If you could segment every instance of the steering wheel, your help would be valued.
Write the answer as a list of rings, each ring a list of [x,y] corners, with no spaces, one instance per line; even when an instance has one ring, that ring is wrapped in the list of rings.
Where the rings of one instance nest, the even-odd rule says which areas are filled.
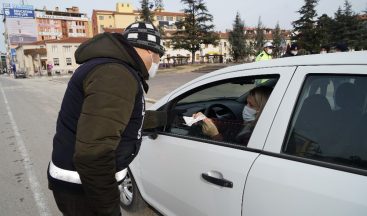
[[[222,104],[212,104],[205,109],[204,114],[205,116],[210,118],[213,117],[222,120],[232,120],[236,119],[236,116],[231,109],[226,106]]]

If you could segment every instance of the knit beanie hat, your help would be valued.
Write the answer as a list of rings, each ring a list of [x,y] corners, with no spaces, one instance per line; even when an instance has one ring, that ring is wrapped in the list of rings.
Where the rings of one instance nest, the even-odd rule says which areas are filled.
[[[161,56],[163,56],[165,51],[163,46],[161,44],[161,36],[158,30],[151,23],[139,22],[135,22],[128,26],[122,34],[123,36],[132,46],[140,48],[149,50],[159,54]]]

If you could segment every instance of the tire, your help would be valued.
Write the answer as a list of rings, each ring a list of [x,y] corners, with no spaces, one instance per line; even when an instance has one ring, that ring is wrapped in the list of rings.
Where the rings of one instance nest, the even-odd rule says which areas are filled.
[[[125,210],[129,212],[137,212],[142,210],[146,208],[147,206],[146,202],[143,199],[137,186],[134,178],[132,175],[130,170],[129,169],[127,175],[119,187],[120,191],[120,206]]]

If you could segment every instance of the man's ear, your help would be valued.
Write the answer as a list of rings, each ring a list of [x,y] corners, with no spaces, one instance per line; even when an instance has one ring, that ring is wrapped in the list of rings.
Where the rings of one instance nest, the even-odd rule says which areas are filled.
[[[143,125],[143,129],[151,129],[164,126],[167,124],[167,112],[165,111],[155,111],[147,110],[145,113],[145,115]]]

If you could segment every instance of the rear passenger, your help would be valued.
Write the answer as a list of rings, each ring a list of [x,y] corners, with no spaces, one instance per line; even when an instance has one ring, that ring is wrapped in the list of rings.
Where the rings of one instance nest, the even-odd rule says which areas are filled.
[[[332,122],[331,127],[333,136],[331,136],[331,144],[328,148],[322,149],[325,156],[341,157],[345,154],[345,150],[349,145],[352,133],[355,127],[353,126],[362,118],[362,108],[363,100],[361,92],[357,90],[355,84],[348,82],[340,84],[335,93],[335,104],[337,105],[338,109],[335,110],[332,115]]]

